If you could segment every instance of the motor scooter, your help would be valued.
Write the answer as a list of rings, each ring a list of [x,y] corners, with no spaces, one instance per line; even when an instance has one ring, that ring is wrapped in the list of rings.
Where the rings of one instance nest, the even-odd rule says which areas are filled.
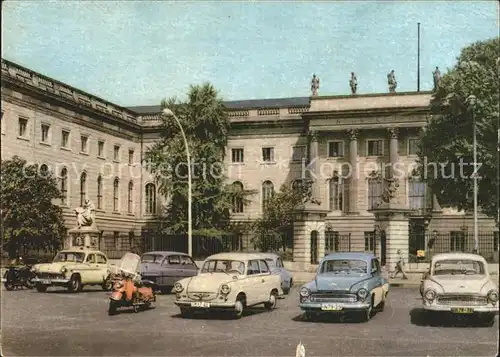
[[[31,267],[26,265],[22,265],[20,266],[12,266],[7,269],[4,274],[2,281],[6,290],[10,291],[16,288],[20,288],[25,287],[29,289],[34,288],[34,284],[32,280],[35,276],[33,272],[31,271]]]
[[[154,292],[155,284],[148,280],[142,280],[138,270],[140,262],[140,257],[132,253],[126,253],[122,259],[117,272],[111,277],[112,283],[112,292],[109,301],[109,305],[108,314],[111,316],[117,313],[118,308],[125,307],[132,307],[134,312],[138,312],[142,309],[146,309],[150,307],[152,303],[156,301],[156,296]]]

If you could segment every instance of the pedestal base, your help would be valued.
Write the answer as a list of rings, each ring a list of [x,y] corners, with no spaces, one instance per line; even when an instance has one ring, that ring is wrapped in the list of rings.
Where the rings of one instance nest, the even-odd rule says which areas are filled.
[[[76,247],[83,247],[89,249],[99,249],[99,245],[100,231],[95,226],[86,227],[74,228],[68,231],[68,236],[65,243],[65,249]]]

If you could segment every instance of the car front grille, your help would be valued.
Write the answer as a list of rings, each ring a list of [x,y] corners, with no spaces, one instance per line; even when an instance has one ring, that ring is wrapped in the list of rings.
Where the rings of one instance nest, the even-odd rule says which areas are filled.
[[[358,297],[354,294],[350,294],[345,292],[323,292],[321,293],[313,293],[311,297],[311,301],[314,302],[344,302],[348,303],[351,302],[356,302]]]
[[[217,293],[210,292],[212,293],[206,292],[190,292],[186,295],[188,295],[188,298],[197,301],[206,301],[215,299],[217,297]]]
[[[64,277],[62,274],[50,273],[43,272],[37,274],[37,277],[41,279],[64,279]]]
[[[471,306],[481,306],[487,304],[487,298],[483,296],[473,295],[446,295],[442,296],[438,296],[437,300],[437,304],[444,305],[450,305]]]

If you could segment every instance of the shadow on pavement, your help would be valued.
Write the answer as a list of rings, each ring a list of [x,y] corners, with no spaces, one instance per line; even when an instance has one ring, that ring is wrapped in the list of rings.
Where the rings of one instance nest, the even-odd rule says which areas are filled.
[[[308,322],[331,323],[363,323],[361,316],[355,313],[331,314],[322,314],[307,316],[303,313],[292,318],[293,321],[300,322]],[[376,316],[376,312],[372,317],[372,320]]]
[[[122,307],[118,308],[115,314],[109,317],[114,317],[123,314],[135,314],[135,313],[139,314],[152,310],[156,309],[156,307],[154,306],[150,306],[146,308],[142,308],[137,312],[136,313],[132,307]]]
[[[233,315],[229,312],[210,312],[196,311],[191,316],[187,317],[182,317],[180,313],[171,316],[172,318],[179,319],[199,319],[206,320],[210,319],[221,320],[232,320],[234,319]],[[258,315],[262,313],[272,313],[272,311],[269,311],[263,308],[259,308],[247,308],[244,312],[242,318],[244,318],[249,316]],[[274,309],[278,311],[278,308]]]
[[[430,313],[421,308],[415,308],[410,311],[410,321],[412,325],[421,326],[444,327],[462,327],[460,328],[469,327],[489,327],[476,315],[455,315],[445,312],[432,312]]]

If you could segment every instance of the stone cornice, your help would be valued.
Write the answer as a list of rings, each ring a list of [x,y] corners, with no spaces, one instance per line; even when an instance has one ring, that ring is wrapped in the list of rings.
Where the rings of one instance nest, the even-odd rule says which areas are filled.
[[[303,117],[312,120],[319,119],[348,118],[371,117],[378,117],[395,115],[402,116],[406,116],[418,114],[429,114],[431,111],[430,107],[411,107],[397,108],[389,107],[387,108],[374,108],[350,110],[328,111],[309,112],[302,114]]]

